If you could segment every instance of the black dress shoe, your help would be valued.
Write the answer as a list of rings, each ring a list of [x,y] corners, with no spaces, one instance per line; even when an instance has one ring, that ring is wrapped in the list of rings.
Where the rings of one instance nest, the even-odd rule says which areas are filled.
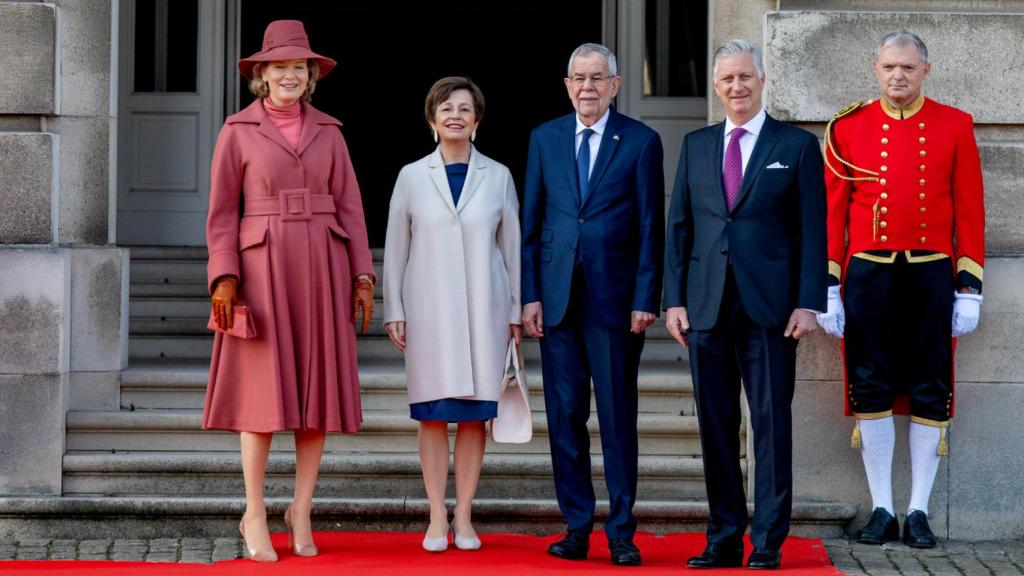
[[[902,540],[908,547],[927,549],[936,547],[937,539],[931,530],[925,513],[919,510],[914,510],[905,517]]]
[[[879,507],[874,509],[867,524],[862,530],[858,538],[858,542],[866,544],[880,545],[899,538],[899,525],[897,519],[886,511],[884,508]]]
[[[551,544],[548,549],[549,554],[556,557],[569,560],[582,560],[586,559],[589,549],[589,533],[569,531],[560,541]]]
[[[755,549],[751,554],[747,562],[748,569],[757,569],[774,570],[779,568],[781,561],[781,552],[777,551],[762,549]]]
[[[692,557],[687,561],[687,566],[691,568],[718,568],[741,567],[743,563],[743,548],[742,544],[735,545],[717,544],[708,544],[705,549],[700,555]]]
[[[621,566],[639,566],[641,562],[640,550],[636,547],[631,538],[616,538],[614,539],[609,539],[609,545],[611,561],[614,565]]]

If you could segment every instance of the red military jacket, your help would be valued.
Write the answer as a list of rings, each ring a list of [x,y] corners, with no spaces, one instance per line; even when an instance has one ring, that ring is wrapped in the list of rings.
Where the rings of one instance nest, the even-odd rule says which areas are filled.
[[[855,256],[878,261],[892,261],[898,251],[905,251],[909,261],[949,257],[955,259],[956,285],[981,289],[984,259],[984,216],[983,183],[979,155],[970,114],[922,96],[902,110],[894,108],[882,99],[852,106],[836,115],[830,130],[826,130],[826,179],[828,199],[828,246],[829,270],[833,285],[841,282],[850,257]]]

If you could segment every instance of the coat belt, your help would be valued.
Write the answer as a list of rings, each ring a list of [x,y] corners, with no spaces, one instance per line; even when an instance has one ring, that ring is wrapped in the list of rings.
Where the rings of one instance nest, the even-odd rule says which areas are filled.
[[[325,194],[310,194],[308,188],[281,190],[277,197],[245,198],[244,203],[244,216],[268,216],[273,215],[280,216],[282,221],[301,220],[310,220],[315,213],[336,213],[337,209],[335,205],[333,196]]]

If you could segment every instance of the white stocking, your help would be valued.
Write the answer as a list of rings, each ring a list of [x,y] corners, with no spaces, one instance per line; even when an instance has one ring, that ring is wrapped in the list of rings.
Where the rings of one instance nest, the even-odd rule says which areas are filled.
[[[909,444],[912,468],[912,490],[908,513],[913,510],[920,510],[927,515],[930,496],[940,460],[937,450],[940,440],[941,429],[937,427],[911,422],[909,430]]]
[[[893,504],[892,487],[892,465],[895,442],[895,433],[893,417],[889,416],[881,419],[863,419],[858,421],[862,442],[861,452],[869,487],[873,502],[873,508],[882,508],[895,517]],[[934,452],[935,446],[931,448]]]

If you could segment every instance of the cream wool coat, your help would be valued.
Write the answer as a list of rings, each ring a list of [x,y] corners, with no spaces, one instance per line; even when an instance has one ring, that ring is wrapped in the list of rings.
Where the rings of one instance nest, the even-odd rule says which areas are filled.
[[[440,150],[401,169],[392,195],[385,247],[383,279],[385,322],[406,321],[405,361],[410,404],[447,398],[458,398],[498,401],[510,324],[521,324],[520,285],[520,232],[516,191],[509,169],[479,152],[472,148],[468,172],[457,207],[453,202]]]

